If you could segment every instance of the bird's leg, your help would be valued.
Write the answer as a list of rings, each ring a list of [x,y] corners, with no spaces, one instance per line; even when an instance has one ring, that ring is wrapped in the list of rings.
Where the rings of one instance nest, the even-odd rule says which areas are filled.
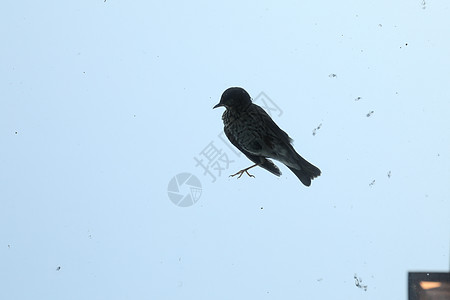
[[[258,165],[259,164],[255,164],[253,165],[234,174],[229,176],[229,177],[233,177],[237,175],[239,175],[238,178],[239,178],[243,175],[244,171],[249,177],[253,177],[254,178],[255,176],[248,173],[248,170]]]

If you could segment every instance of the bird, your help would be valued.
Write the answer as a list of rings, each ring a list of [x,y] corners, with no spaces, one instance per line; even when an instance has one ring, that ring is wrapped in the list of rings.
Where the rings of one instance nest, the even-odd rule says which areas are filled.
[[[261,167],[277,176],[282,174],[279,168],[270,159],[276,160],[286,165],[298,178],[305,186],[311,186],[311,180],[321,175],[320,169],[310,163],[297,153],[292,144],[293,141],[286,132],[281,129],[266,112],[263,108],[253,103],[248,92],[240,87],[230,87],[223,92],[219,102],[212,108],[225,107],[225,111],[222,116],[225,134],[231,143],[245,155],[249,159],[255,164],[229,176],[239,178],[245,173],[250,177],[255,177],[247,171],[256,166]]]

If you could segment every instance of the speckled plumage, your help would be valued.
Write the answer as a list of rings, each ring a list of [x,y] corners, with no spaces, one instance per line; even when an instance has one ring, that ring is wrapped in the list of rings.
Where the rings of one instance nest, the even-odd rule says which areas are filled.
[[[219,103],[214,108],[224,106],[226,109],[222,117],[224,124],[224,131],[230,142],[249,158],[253,162],[263,168],[278,176],[282,175],[279,169],[269,158],[273,158],[285,164],[301,181],[304,185],[309,186],[312,179],[320,175],[321,171],[316,167],[308,162],[297,153],[291,144],[292,140],[284,131],[280,129],[267,113],[263,109],[257,105],[252,103],[249,94],[242,88],[233,87],[226,90],[223,94]]]

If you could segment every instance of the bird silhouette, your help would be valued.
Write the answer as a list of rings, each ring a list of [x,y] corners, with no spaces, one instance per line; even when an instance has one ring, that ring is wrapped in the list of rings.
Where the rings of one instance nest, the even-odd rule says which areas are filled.
[[[306,186],[310,186],[312,179],[321,175],[320,169],[310,163],[297,153],[291,144],[292,140],[287,133],[282,130],[261,107],[251,102],[250,96],[243,88],[237,87],[231,87],[224,91],[218,104],[212,108],[225,107],[226,109],[222,116],[224,127],[224,131],[230,142],[251,160],[255,164],[230,176],[235,177],[237,174],[239,179],[244,173],[251,177],[255,177],[247,171],[255,166],[259,166],[263,168],[277,176],[281,176],[281,171],[269,158],[279,161],[286,165],[299,179]]]

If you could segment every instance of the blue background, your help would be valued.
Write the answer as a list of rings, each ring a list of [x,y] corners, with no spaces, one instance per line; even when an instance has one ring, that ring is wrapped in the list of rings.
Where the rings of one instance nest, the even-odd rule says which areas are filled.
[[[0,12],[0,144],[0,299],[407,299],[407,271],[449,271],[450,187],[449,83],[450,55],[449,1],[283,1],[172,2],[138,1],[5,1]],[[282,164],[279,178],[260,168],[252,169],[255,178],[231,178],[227,176],[251,164],[244,156],[238,156],[218,136],[222,132],[221,109],[211,110],[227,87],[242,86],[255,98],[262,92],[282,110],[272,118],[294,139],[296,150],[324,172],[308,189]],[[195,175],[203,185],[200,200],[190,207],[178,207],[169,200],[168,184],[175,175],[186,172]],[[215,182],[195,161],[211,142],[232,161],[222,172],[210,168],[216,178]],[[367,292],[355,285],[354,274],[367,286]],[[180,194],[189,193],[189,186],[182,185]]]

